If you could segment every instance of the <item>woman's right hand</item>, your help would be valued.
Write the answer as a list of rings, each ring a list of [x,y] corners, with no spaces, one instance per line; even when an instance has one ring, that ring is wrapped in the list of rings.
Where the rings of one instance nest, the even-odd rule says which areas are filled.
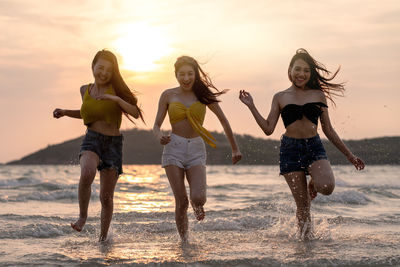
[[[63,117],[64,115],[65,117],[65,110],[57,108],[53,111],[53,117],[58,119],[59,118]]]
[[[240,90],[239,98],[245,105],[250,106],[254,104],[253,101],[253,99],[249,92],[248,92],[244,90]]]
[[[164,145],[168,144],[171,140],[170,136],[161,136],[160,140],[160,144],[163,145]]]
[[[236,164],[238,162],[242,159],[242,155],[240,151],[238,150],[234,151],[232,153],[232,164]]]

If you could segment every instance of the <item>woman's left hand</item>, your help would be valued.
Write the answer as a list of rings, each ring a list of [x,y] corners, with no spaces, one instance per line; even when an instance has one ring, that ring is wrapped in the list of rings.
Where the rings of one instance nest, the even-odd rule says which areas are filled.
[[[98,100],[106,100],[117,101],[119,97],[114,95],[108,94],[102,94],[104,95],[100,95],[95,98]]]
[[[365,163],[361,159],[354,155],[351,155],[351,156],[347,158],[355,167],[357,170],[361,170],[364,169],[365,165]]]
[[[241,152],[239,151],[235,151],[237,152],[232,152],[232,164],[235,164],[241,160],[242,156]]]

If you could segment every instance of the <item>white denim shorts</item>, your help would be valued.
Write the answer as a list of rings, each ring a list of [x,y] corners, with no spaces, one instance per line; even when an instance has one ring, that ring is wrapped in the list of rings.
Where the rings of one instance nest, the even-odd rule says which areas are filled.
[[[184,169],[188,169],[194,166],[200,165],[205,167],[206,161],[206,150],[204,141],[201,137],[189,138],[185,138],[171,133],[171,141],[164,146],[162,157],[162,168],[170,165],[174,165]]]

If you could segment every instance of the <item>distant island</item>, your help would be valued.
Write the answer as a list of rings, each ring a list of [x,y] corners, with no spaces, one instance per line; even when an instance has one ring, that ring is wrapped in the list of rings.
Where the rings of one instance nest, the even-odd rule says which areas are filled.
[[[357,140],[343,140],[346,144],[353,152],[364,160],[368,164],[376,165],[381,164],[400,164],[400,137],[382,137],[378,138]],[[150,130],[144,130],[135,129],[123,132],[124,138],[124,145],[123,156],[124,164],[160,164],[160,160],[162,151],[162,147],[154,137]],[[83,136],[63,142],[59,144],[50,145],[45,148],[16,160],[6,163],[15,165],[36,164],[78,164],[78,157],[79,149]],[[274,165],[278,164],[279,150],[280,140],[257,138],[248,135],[235,135],[237,141],[244,157],[239,164],[256,165]],[[217,141],[217,148],[207,147],[207,163],[213,165],[231,164],[231,152],[229,144],[224,134],[216,132],[211,132]],[[346,159],[328,140],[323,140],[329,159],[332,164],[348,164]]]

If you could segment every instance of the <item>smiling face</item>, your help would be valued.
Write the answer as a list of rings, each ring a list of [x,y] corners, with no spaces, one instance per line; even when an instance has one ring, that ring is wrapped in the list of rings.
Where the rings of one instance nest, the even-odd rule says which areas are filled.
[[[182,66],[177,70],[176,75],[177,80],[180,85],[180,88],[184,91],[191,91],[196,77],[195,76],[195,72],[194,68],[190,65],[189,65],[186,64]]]
[[[103,85],[108,84],[111,80],[113,72],[113,66],[112,62],[100,57],[94,65],[93,68],[93,75],[95,79],[95,83],[99,85]]]
[[[289,77],[292,82],[296,87],[301,88],[305,88],[306,85],[310,79],[311,75],[311,71],[310,67],[308,63],[302,59],[297,59],[289,70]]]

